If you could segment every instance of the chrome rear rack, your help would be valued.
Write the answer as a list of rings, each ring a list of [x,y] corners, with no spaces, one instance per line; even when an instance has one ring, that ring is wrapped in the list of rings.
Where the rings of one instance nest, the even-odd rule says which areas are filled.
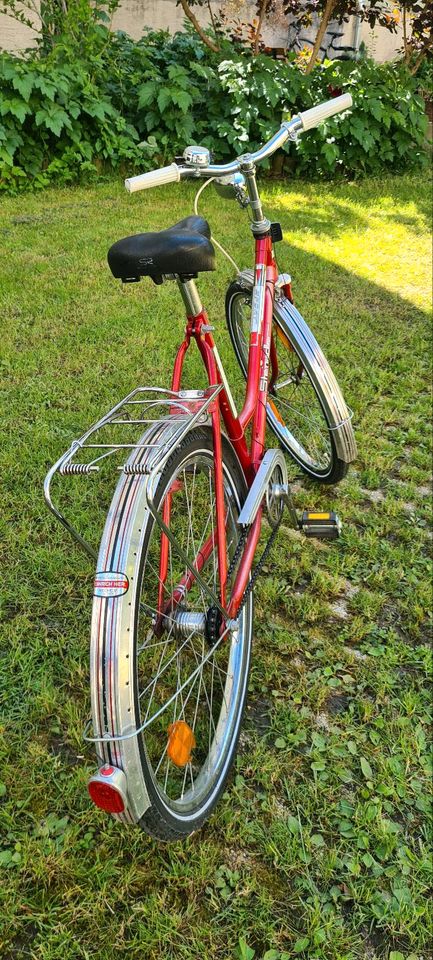
[[[93,560],[97,559],[96,551],[70,522],[53,502],[51,491],[51,483],[56,474],[62,477],[80,477],[98,474],[108,461],[119,471],[130,476],[145,476],[163,467],[171,453],[193,426],[209,422],[213,404],[222,386],[218,384],[203,390],[186,390],[174,391],[156,387],[138,387],[132,391],[74,441],[47,473],[44,484],[44,496],[48,507],[54,515]]]

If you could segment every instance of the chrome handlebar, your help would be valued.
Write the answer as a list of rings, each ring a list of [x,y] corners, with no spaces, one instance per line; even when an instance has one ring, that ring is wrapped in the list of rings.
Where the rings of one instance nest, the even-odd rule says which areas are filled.
[[[292,120],[283,122],[280,128],[274,136],[255,152],[250,154],[245,154],[233,161],[225,164],[213,164],[193,162],[181,165],[174,163],[166,167],[130,178],[125,180],[125,186],[129,193],[171,182],[178,182],[182,179],[202,177],[206,178],[227,176],[254,166],[270,156],[290,139],[296,140],[298,134],[314,127],[329,117],[346,110],[352,106],[352,97],[348,94],[343,94],[297,115]]]

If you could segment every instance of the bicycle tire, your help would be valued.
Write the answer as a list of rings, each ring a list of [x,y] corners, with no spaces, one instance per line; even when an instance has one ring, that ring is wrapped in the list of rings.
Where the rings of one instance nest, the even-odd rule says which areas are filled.
[[[302,362],[295,345],[290,337],[290,330],[284,327],[281,318],[274,312],[273,323],[274,342],[282,344],[282,349],[286,348],[287,353],[297,369],[302,364],[302,378],[298,390],[309,384],[312,389],[305,391],[308,415],[297,412],[298,420],[308,422],[311,418],[311,403],[316,402],[316,420],[312,421],[321,433],[321,441],[324,451],[326,446],[326,460],[312,455],[286,424],[277,406],[281,402],[279,394],[270,395],[268,399],[267,412],[268,423],[281,445],[308,477],[322,484],[336,484],[346,476],[349,464],[338,455],[331,420],[321,398],[318,390],[313,366]],[[248,350],[247,330],[249,326],[248,312],[251,308],[251,291],[236,279],[229,286],[226,296],[226,320],[232,344],[240,367],[245,378],[247,377]],[[321,367],[331,371],[324,355],[320,352]],[[246,315],[244,322],[240,321],[240,308],[243,304]],[[292,415],[296,416],[296,408],[292,404]]]
[[[108,713],[108,704],[127,699],[128,707],[123,706],[123,719],[128,712],[130,728],[140,728],[146,704],[140,684],[146,671],[140,641],[146,631],[147,590],[153,591],[153,545],[160,532],[153,517],[144,508],[146,479],[135,476],[123,496],[117,496],[115,508],[108,517],[110,549],[105,555],[104,569],[119,569],[117,543],[123,538],[123,567],[136,584],[134,593],[109,601],[125,608],[129,603],[129,614],[124,620],[120,609],[103,623],[100,614],[100,598],[95,598],[93,625],[100,624],[100,629],[93,632],[93,674],[92,690],[99,691],[99,703],[93,702],[94,725],[98,709]],[[207,781],[203,763],[191,789],[179,798],[169,795],[168,790],[177,790],[178,772],[173,770],[163,789],[158,779],[154,757],[162,742],[163,731],[158,719],[136,738],[142,775],[150,804],[138,820],[138,825],[146,832],[159,840],[174,840],[184,837],[198,829],[211,814],[225,785],[235,756],[247,692],[253,624],[253,599],[251,594],[240,616],[237,638],[228,634],[226,655],[223,639],[213,660],[223,651],[217,671],[221,681],[223,660],[227,655],[227,677],[233,672],[233,682],[226,680],[218,718],[212,720],[214,734],[207,756],[209,772]],[[212,434],[210,428],[194,429],[173,452],[162,472],[153,501],[159,511],[168,492],[183,482],[186,489],[194,462],[204,463],[203,474],[213,461]],[[248,491],[244,475],[231,443],[223,436],[223,465],[228,527],[235,538],[240,537],[235,521]],[[117,740],[99,748],[99,759],[126,770],[124,741]],[[132,661],[133,683],[128,683],[132,673],[123,674],[120,667],[114,677],[107,660],[108,643],[110,646],[110,663],[119,663],[127,655]],[[161,688],[169,683],[175,668],[169,667],[163,684],[160,679],[165,670],[158,668],[155,675]],[[109,733],[117,726],[117,733],[126,731],[117,718],[111,725],[107,715],[102,725]],[[183,491],[178,491],[180,502],[174,522],[181,524]],[[194,650],[195,642],[189,641],[183,649],[190,654],[189,643]],[[194,803],[191,798],[201,775]],[[125,530],[125,519],[128,515],[133,518]],[[234,539],[230,546],[231,555],[237,545]],[[148,643],[148,663],[152,657]],[[209,717],[213,714],[208,699]],[[215,698],[215,716],[219,708]],[[201,719],[193,730],[200,728]],[[183,704],[185,721],[187,711]]]

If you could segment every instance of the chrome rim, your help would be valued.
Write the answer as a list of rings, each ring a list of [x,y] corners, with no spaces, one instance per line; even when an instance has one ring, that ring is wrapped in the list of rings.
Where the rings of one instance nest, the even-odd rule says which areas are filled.
[[[267,417],[273,429],[295,458],[316,472],[325,473],[331,469],[333,454],[329,430],[320,402],[307,371],[302,365],[296,352],[287,346],[285,333],[274,317],[274,341],[277,352],[279,373],[273,392],[269,397],[267,407]],[[251,297],[239,293],[233,298],[231,310],[241,357],[240,358],[244,373],[247,369],[250,322],[251,318]],[[290,430],[286,423],[286,419],[290,424]]]
[[[166,614],[161,635],[154,635],[159,581],[160,529],[153,523],[149,539],[141,589],[136,654],[138,688],[139,722],[148,724],[142,736],[148,767],[155,787],[164,804],[181,815],[188,815],[204,805],[218,783],[231,754],[230,747],[239,722],[239,710],[245,678],[245,646],[247,642],[248,604],[240,616],[237,631],[227,631],[213,646],[206,638],[201,625],[210,605],[206,591],[194,583],[175,612]],[[194,559],[209,536],[215,536],[216,522],[212,453],[202,450],[187,455],[167,482],[158,510],[171,493],[170,527],[190,560]],[[226,466],[224,478],[228,563],[238,542],[237,518],[239,506],[236,490]],[[170,758],[168,749],[169,727],[180,722],[187,724],[195,739],[189,760],[179,767]],[[174,548],[168,543],[168,574],[163,588],[164,604],[168,601],[187,572]],[[202,575],[218,597],[219,591],[216,544],[202,570]],[[181,619],[185,628],[178,628]]]

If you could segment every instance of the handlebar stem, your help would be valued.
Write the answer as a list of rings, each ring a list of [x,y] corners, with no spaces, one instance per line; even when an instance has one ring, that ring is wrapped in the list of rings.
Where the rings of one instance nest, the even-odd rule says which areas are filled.
[[[251,226],[254,235],[266,234],[270,227],[270,221],[264,218],[261,201],[258,191],[256,177],[256,168],[252,158],[245,156],[240,158],[241,164],[241,171],[245,178],[251,211],[253,216]]]

